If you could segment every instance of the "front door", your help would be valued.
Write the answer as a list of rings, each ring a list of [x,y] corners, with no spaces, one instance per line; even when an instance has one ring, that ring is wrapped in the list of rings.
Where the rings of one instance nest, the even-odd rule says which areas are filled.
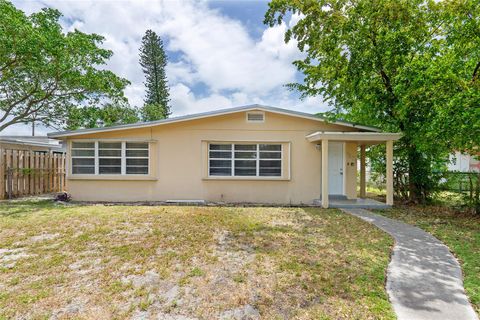
[[[344,144],[340,142],[329,142],[329,146],[328,169],[329,175],[328,179],[329,189],[329,195],[343,195],[343,150]]]

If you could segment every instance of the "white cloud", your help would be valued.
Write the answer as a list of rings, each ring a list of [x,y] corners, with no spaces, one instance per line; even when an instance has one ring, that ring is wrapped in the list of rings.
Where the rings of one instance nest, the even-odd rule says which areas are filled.
[[[276,58],[283,63],[290,65],[292,61],[301,58],[302,56],[298,49],[295,41],[291,41],[287,44],[284,43],[284,37],[287,27],[285,23],[266,29],[263,33],[261,41],[258,44],[258,48]]]
[[[183,60],[176,62],[170,62],[167,64],[166,71],[170,83],[178,83],[182,82],[191,85],[199,81],[198,74],[192,65]]]
[[[179,83],[171,87],[171,94],[172,98],[171,100],[172,106],[175,106],[177,115],[181,115],[193,113],[198,112],[209,111],[222,108],[226,108],[234,106],[232,100],[227,97],[223,95],[217,94],[212,94],[203,97],[197,96],[191,91],[189,87],[181,83]]]
[[[115,53],[106,67],[133,82],[125,91],[131,105],[138,106],[142,105],[144,92],[142,71],[138,62],[140,42],[145,30],[152,29],[164,39],[166,49],[174,53],[178,60],[170,62],[167,68],[167,75],[171,87],[170,91],[173,116],[254,103],[261,103],[309,112],[325,111],[328,107],[318,98],[311,98],[301,101],[295,97],[283,87],[286,83],[294,82],[297,72],[291,62],[301,57],[294,41],[284,44],[284,34],[288,26],[295,24],[300,17],[296,14],[285,24],[265,29],[260,39],[254,39],[241,21],[232,19],[219,11],[208,8],[208,3],[200,1],[65,1],[45,0],[41,3],[28,1],[19,2],[14,4],[28,14],[39,10],[42,6],[50,6],[59,9],[64,15],[63,24],[66,30],[78,29],[84,32],[102,34],[105,38],[104,46]],[[197,87],[206,88],[200,92],[191,90]]]
[[[159,27],[158,31],[169,38],[168,50],[181,51],[196,70],[200,81],[204,83],[214,92],[225,90],[235,90],[262,95],[283,84],[294,80],[296,70],[287,59],[271,49],[272,44],[271,37],[262,38],[261,42],[257,43],[249,36],[248,32],[240,22],[230,19],[207,7],[205,3],[189,4],[174,2],[170,2],[165,8],[167,17]],[[287,46],[281,41],[280,50]],[[280,45],[276,41],[275,46]]]

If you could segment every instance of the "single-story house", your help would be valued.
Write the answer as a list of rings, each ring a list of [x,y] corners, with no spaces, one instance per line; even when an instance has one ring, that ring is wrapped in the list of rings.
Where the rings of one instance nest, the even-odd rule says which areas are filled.
[[[315,115],[283,109],[258,105],[251,105],[155,121],[90,129],[50,133],[48,137],[64,140],[67,147],[67,189],[75,200],[124,202],[137,201],[200,201],[233,203],[304,204],[321,203],[323,207],[329,207],[329,198],[321,195],[343,196],[349,199],[357,199],[357,152],[360,147],[362,160],[360,186],[360,196],[365,197],[365,145],[386,143],[387,175],[387,204],[393,204],[393,141],[398,140],[402,134],[382,132],[375,128],[341,121],[329,122]]]
[[[463,153],[456,151],[449,156],[449,162],[447,165],[448,171],[459,172],[480,172],[480,153],[475,154],[475,151],[471,154]]]

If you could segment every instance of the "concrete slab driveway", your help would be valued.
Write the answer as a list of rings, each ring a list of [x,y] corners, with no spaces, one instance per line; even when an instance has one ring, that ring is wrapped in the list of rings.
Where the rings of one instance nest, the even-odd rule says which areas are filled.
[[[462,272],[458,262],[445,245],[431,235],[420,229],[399,221],[380,216],[363,209],[343,209],[344,212],[351,214],[371,223],[393,236],[395,240],[392,259],[388,267],[386,289],[395,312],[399,320],[479,320],[466,296],[464,290]]]

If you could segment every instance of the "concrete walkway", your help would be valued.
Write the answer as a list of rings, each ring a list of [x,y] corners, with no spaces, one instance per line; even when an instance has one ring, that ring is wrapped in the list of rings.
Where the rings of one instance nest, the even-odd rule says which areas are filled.
[[[458,262],[445,245],[431,235],[416,227],[391,219],[377,215],[363,209],[341,209],[345,212],[351,214],[371,223],[393,236],[395,243],[391,262],[388,267],[386,289],[395,312],[399,320],[479,320],[466,296],[463,287],[462,272]]]

